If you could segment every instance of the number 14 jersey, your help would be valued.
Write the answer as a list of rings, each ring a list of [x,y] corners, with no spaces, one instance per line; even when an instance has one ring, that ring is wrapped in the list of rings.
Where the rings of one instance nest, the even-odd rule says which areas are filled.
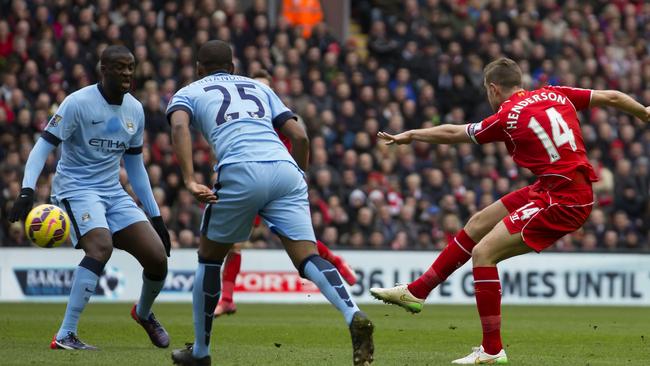
[[[496,113],[480,122],[467,125],[467,133],[474,142],[480,144],[499,141],[504,141],[509,152],[517,164],[530,170],[537,176],[562,176],[572,180],[576,172],[581,170],[590,181],[598,181],[597,177],[587,158],[578,117],[576,112],[589,107],[592,90],[567,87],[548,86],[537,90],[516,92],[502,104]]]
[[[182,88],[173,96],[167,108],[167,116],[178,110],[186,111],[190,116],[191,125],[199,131],[211,145],[218,161],[215,170],[224,165],[241,162],[277,161],[288,161],[296,164],[273,128],[280,129],[285,122],[295,116],[282,102],[278,96],[267,86],[250,78],[224,73],[217,73],[205,77]]]

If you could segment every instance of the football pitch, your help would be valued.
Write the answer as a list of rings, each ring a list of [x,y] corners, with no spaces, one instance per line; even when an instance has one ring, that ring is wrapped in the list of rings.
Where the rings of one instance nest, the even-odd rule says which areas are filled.
[[[101,348],[98,352],[51,351],[48,347],[53,333],[57,330],[66,304],[0,303],[0,365],[170,365],[170,351],[193,339],[191,304],[155,304],[154,309],[157,317],[170,333],[171,345],[169,349],[156,349],[149,341],[144,332],[128,315],[132,304],[124,303],[110,304],[90,303],[80,321],[80,339]],[[650,365],[650,333],[649,310],[645,308],[504,306],[503,311],[504,324],[502,334],[511,365]],[[213,365],[351,365],[351,346],[348,332],[340,315],[328,305],[240,304],[236,315],[216,319],[213,326],[212,349]],[[375,323],[375,365],[447,365],[453,359],[467,355],[480,341],[480,324],[474,307],[427,305],[421,314],[411,315],[396,307],[378,304],[361,306]]]

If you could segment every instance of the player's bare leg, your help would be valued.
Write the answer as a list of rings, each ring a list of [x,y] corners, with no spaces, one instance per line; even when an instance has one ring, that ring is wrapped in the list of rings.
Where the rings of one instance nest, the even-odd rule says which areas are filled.
[[[371,288],[370,292],[372,296],[387,303],[398,305],[413,313],[419,313],[422,309],[425,300],[432,290],[445,280],[458,268],[469,260],[474,246],[499,222],[508,215],[508,211],[502,202],[498,200],[472,216],[464,227],[455,237],[453,242],[445,247],[427,271],[417,279],[408,285],[399,285],[389,288]]]
[[[234,289],[237,277],[241,268],[241,248],[244,243],[235,243],[225,259],[223,267],[221,296],[214,313],[215,317],[226,314],[227,315],[233,315],[236,311],[236,306],[234,302]]]
[[[503,222],[499,222],[494,229],[485,236],[474,249],[472,253],[475,294],[478,310],[483,330],[483,337],[481,346],[475,348],[468,356],[452,361],[455,364],[504,364],[508,362],[506,354],[503,348],[500,335],[501,323],[501,286],[496,265],[501,261],[511,257],[527,253],[533,250],[524,243],[520,233],[510,234]]]
[[[337,269],[345,281],[351,286],[355,284],[357,280],[357,277],[354,271],[348,263],[340,256],[336,255],[323,243],[318,239],[316,243],[318,252],[320,256],[334,265]]]
[[[212,364],[209,349],[214,311],[217,305],[221,289],[221,266],[233,243],[219,243],[209,240],[203,234],[200,239],[198,254],[198,266],[195,274],[193,294],[193,312],[195,339],[193,344],[187,344],[186,348],[174,350],[171,357],[175,365],[198,366]]]
[[[112,253],[113,247],[110,232],[104,228],[96,228],[89,231],[79,238],[77,246],[84,250],[85,256],[81,261],[75,272],[71,290],[63,321],[59,330],[54,336],[50,345],[50,349],[83,350],[97,350],[95,346],[87,345],[77,337],[77,327],[80,315],[94,292],[102,272]]]
[[[113,236],[115,247],[126,251],[136,258],[143,268],[142,277],[143,283],[139,300],[131,309],[131,317],[144,328],[152,343],[157,347],[164,348],[169,346],[170,338],[164,327],[160,324],[151,310],[153,303],[163,287],[167,273],[167,259],[164,246],[158,235],[149,222],[141,221],[133,224],[117,232]]]
[[[280,236],[286,250],[294,265],[298,270],[301,276],[315,283],[322,293],[343,315],[349,327],[353,346],[353,365],[368,365],[373,362],[374,346],[372,336],[374,326],[365,313],[358,308],[343,284],[341,276],[333,265],[319,256],[317,249],[313,242],[305,241],[296,241]]]

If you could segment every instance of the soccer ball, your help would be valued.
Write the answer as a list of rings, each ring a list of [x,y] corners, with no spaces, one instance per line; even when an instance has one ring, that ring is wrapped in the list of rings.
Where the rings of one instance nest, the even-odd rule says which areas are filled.
[[[35,244],[40,247],[47,248],[57,247],[67,240],[70,230],[70,220],[67,214],[60,208],[54,205],[48,204],[42,204],[32,209],[25,220],[25,228],[26,236]]]

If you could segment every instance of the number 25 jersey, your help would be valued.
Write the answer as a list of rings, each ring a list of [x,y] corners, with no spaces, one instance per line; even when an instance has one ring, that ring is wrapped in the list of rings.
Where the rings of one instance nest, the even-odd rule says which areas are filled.
[[[288,161],[296,164],[273,128],[280,128],[287,120],[294,118],[294,114],[284,105],[280,99],[269,87],[250,78],[224,73],[217,73],[205,77],[182,88],[173,96],[167,108],[167,116],[178,110],[186,111],[190,116],[191,125],[199,131],[210,143],[215,153],[218,163],[215,170],[224,165],[241,162],[268,161]]]
[[[517,164],[530,170],[537,176],[555,175],[573,179],[576,171],[582,171],[591,182],[599,180],[587,158],[577,112],[588,107],[591,99],[591,90],[566,87],[548,86],[537,90],[516,92],[500,106],[498,112],[480,122],[467,125],[467,133],[474,142],[480,144],[499,141],[503,141],[513,159]]]

